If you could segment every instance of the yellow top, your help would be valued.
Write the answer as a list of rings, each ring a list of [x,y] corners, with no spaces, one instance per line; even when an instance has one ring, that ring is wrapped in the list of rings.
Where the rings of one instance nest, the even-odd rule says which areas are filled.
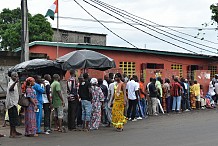
[[[196,84],[194,84],[193,87],[193,92],[195,96],[200,96],[200,84],[198,83]]]

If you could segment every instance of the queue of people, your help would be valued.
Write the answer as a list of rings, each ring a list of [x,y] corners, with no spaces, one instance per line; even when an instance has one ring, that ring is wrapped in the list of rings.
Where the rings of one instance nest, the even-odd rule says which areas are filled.
[[[76,75],[76,70],[70,70],[70,77],[67,81],[66,86],[67,96],[67,105],[61,91],[60,76],[56,73],[52,77],[48,74],[44,75],[43,79],[39,76],[31,77],[27,77],[25,81],[21,86],[18,75],[16,72],[11,73],[11,79],[8,86],[6,101],[6,107],[8,111],[10,126],[10,138],[15,138],[23,135],[15,130],[18,125],[18,112],[17,108],[18,104],[19,96],[24,95],[29,101],[29,106],[23,107],[25,115],[24,121],[25,127],[25,136],[30,137],[36,137],[40,134],[49,134],[53,131],[64,132],[65,130],[63,125],[64,109],[66,104],[67,106],[67,125],[69,131],[83,131],[98,130],[101,124],[107,127],[113,126],[118,132],[122,132],[124,129],[124,124],[128,121],[134,122],[151,115],[156,116],[162,113],[168,113],[172,112],[179,113],[196,109],[214,108],[217,102],[218,88],[218,75],[210,83],[209,90],[205,97],[201,86],[197,81],[191,82],[183,78],[173,77],[171,80],[166,78],[164,82],[160,77],[150,78],[150,82],[146,85],[143,78],[139,79],[135,74],[131,77],[123,76],[119,73],[109,76],[105,75],[103,79],[90,78],[88,73],[85,73],[77,78]],[[44,130],[41,129],[42,118],[44,122]],[[54,129],[52,130],[52,126],[51,121],[54,121]],[[54,113],[53,118],[51,115],[52,111]],[[3,137],[2,133],[0,136]]]

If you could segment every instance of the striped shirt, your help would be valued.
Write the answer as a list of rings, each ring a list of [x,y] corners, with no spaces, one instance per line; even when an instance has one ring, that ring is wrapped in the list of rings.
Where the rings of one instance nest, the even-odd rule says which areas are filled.
[[[174,82],[173,84],[172,82],[171,95],[171,96],[176,97],[181,96],[181,91],[182,87],[178,82]]]

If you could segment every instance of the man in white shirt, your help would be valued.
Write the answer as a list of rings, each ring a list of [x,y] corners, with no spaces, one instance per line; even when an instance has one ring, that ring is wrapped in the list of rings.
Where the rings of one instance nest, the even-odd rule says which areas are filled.
[[[9,120],[10,124],[10,138],[15,138],[20,135],[22,135],[22,134],[17,132],[16,130],[16,126],[18,126],[18,111],[17,109],[19,97],[19,91],[21,92],[18,85],[19,81],[19,78],[17,73],[16,72],[12,72],[11,74],[11,78],[9,84],[8,82],[8,86],[6,98],[6,104],[5,102],[6,109],[8,109]]]
[[[128,119],[133,121],[137,121],[136,117],[135,119],[136,113],[136,108],[138,100],[139,94],[139,83],[138,85],[135,81],[137,80],[137,76],[135,75],[133,75],[132,79],[128,82],[126,88],[128,95],[129,102],[129,106],[127,112],[127,117]],[[130,115],[131,113],[131,117],[130,119]]]
[[[44,117],[44,130],[45,134],[49,134],[50,130],[51,132],[50,122],[51,112],[52,106],[51,99],[52,101],[51,96],[51,89],[50,85],[51,77],[49,74],[45,74],[44,76],[44,80],[45,79],[41,85],[45,90],[45,91],[42,95],[43,99],[43,103]]]
[[[148,107],[147,106],[148,110],[147,108],[148,115],[152,115],[153,114],[152,111],[152,105],[151,100],[149,96],[149,86],[152,82],[153,78],[149,78],[151,79],[148,81],[150,81],[146,86],[147,95]]]
[[[105,85],[108,89],[109,87],[108,83],[109,79],[109,76],[107,75],[104,76],[103,85]]]
[[[214,86],[215,86],[215,102],[217,105],[218,95],[218,82],[216,82]]]

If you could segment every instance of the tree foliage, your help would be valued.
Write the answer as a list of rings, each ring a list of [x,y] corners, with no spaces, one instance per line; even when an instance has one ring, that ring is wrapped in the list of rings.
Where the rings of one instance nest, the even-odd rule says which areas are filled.
[[[18,8],[13,10],[5,9],[0,13],[0,39],[1,43],[0,48],[2,50],[12,51],[21,46],[22,23],[22,15],[21,10],[22,9]],[[29,36],[29,42],[38,41],[52,41],[53,30],[52,29],[51,25],[43,15],[39,14],[37,14],[33,16],[29,13],[28,12],[28,16]]]
[[[216,22],[218,23],[218,6],[213,4],[210,6],[210,11],[211,9],[212,13],[211,19]]]

